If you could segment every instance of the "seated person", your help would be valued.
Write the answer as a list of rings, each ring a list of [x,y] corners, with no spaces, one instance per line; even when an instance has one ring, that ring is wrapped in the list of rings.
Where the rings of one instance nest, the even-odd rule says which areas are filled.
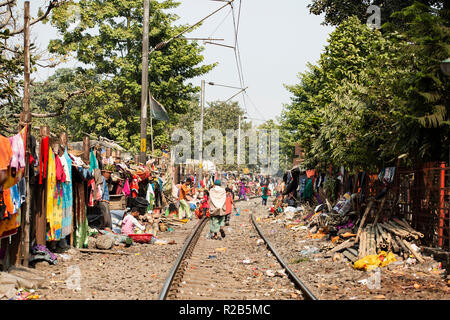
[[[122,222],[121,233],[125,235],[132,234],[136,233],[134,232],[135,228],[137,228],[143,231],[145,230],[145,227],[138,222],[136,218],[139,216],[139,210],[135,207],[133,207],[130,214],[126,214]]]
[[[296,205],[296,198],[294,196],[294,192],[290,192],[292,193],[289,193],[285,200],[285,203],[289,204],[287,205],[290,206],[295,207]]]

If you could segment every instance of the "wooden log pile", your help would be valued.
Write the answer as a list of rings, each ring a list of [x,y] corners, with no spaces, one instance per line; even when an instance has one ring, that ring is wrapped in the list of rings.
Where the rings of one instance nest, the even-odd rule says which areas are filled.
[[[403,219],[395,218],[382,223],[370,224],[361,228],[360,236],[358,240],[359,244],[358,257],[360,259],[368,255],[376,254],[380,251],[393,252],[399,255],[408,256],[411,254],[420,262],[425,262],[419,252],[412,247],[412,241],[418,240],[424,236],[422,233],[416,231]]]

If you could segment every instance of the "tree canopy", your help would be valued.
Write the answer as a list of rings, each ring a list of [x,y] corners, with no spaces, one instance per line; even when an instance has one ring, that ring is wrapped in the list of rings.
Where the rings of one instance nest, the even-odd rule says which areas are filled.
[[[299,75],[300,83],[286,86],[293,95],[291,102],[283,108],[280,125],[287,130],[283,138],[293,153],[295,142],[300,142],[306,152],[305,165],[311,168],[330,165],[343,166],[349,169],[371,169],[395,164],[398,157],[406,154],[409,163],[447,160],[449,144],[449,130],[447,116],[449,105],[450,80],[440,71],[439,62],[450,55],[448,22],[437,8],[416,2],[410,6],[392,14],[395,23],[386,23],[380,31],[370,29],[355,16],[346,17],[330,36],[328,44],[316,65],[309,65],[309,70]]]
[[[50,41],[49,52],[73,56],[84,65],[72,71],[69,78],[60,73],[53,79],[59,83],[68,81],[85,86],[83,100],[71,101],[66,105],[71,110],[65,113],[74,125],[69,126],[69,133],[75,139],[80,139],[83,132],[93,133],[115,140],[128,150],[138,150],[139,143],[142,55],[142,30],[143,2],[139,0],[82,0],[67,2],[55,9],[50,20],[62,36]],[[171,119],[169,123],[153,122],[155,148],[169,144],[170,131],[177,122],[179,114],[186,113],[193,94],[200,90],[187,80],[208,73],[215,65],[201,65],[203,58],[201,54],[202,48],[195,42],[189,42],[182,38],[177,38],[161,50],[154,51],[149,58],[149,87],[153,97],[164,105]],[[179,4],[171,0],[151,1],[149,29],[150,46],[153,47],[179,33],[185,26],[174,26],[178,17],[163,11],[175,7]],[[49,104],[54,110],[60,108],[60,104]],[[150,122],[147,131],[150,132]],[[80,90],[79,86],[73,90]]]

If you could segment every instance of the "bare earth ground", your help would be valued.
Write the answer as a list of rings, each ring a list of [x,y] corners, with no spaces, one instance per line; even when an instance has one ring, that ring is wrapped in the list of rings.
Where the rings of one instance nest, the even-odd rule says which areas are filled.
[[[357,281],[369,278],[369,273],[353,269],[350,263],[339,261],[335,262],[330,258],[323,258],[321,253],[313,254],[307,257],[301,257],[299,253],[305,246],[325,247],[330,242],[326,240],[307,239],[307,230],[293,231],[285,228],[283,223],[273,223],[273,219],[264,219],[268,214],[260,203],[260,198],[237,204],[241,209],[241,219],[247,219],[250,212],[261,218],[258,223],[283,258],[288,262],[290,267],[319,299],[342,300],[372,300],[376,299],[397,300],[413,299],[418,300],[450,299],[450,284],[443,274],[443,270],[432,270],[436,262],[427,257],[427,263],[413,266],[399,265],[382,268],[381,279],[381,288],[372,290]],[[65,253],[71,256],[70,260],[64,261],[59,257],[57,265],[43,265],[36,268],[47,278],[45,283],[46,289],[39,289],[36,293],[40,295],[40,299],[56,300],[65,299],[90,300],[152,300],[157,299],[163,283],[187,237],[197,222],[196,218],[171,232],[158,233],[157,238],[163,240],[176,240],[176,245],[136,244],[128,248],[115,246],[113,250],[131,253],[127,255],[118,255],[98,253],[82,253],[72,249]],[[242,274],[242,281],[271,281],[275,279],[264,277],[265,270],[253,270],[255,277],[249,279],[249,274]],[[256,236],[248,237],[249,245],[256,246]],[[76,268],[79,268],[80,284],[78,290],[76,280]],[[239,232],[234,225],[226,237],[233,237],[233,232]],[[225,246],[225,242],[217,241],[217,247]],[[245,227],[242,231],[248,231]]]
[[[404,263],[397,265],[389,265],[381,270],[381,276],[380,289],[369,289],[367,285],[357,282],[369,278],[373,274],[353,269],[352,264],[344,261],[335,261],[331,258],[324,258],[322,252],[305,256],[299,254],[307,246],[321,248],[326,248],[330,241],[323,239],[308,239],[308,230],[295,231],[288,229],[276,219],[264,219],[269,213],[259,209],[261,219],[257,222],[270,241],[276,248],[285,261],[289,263],[289,267],[296,272],[299,277],[319,299],[334,300],[375,300],[379,299],[394,300],[450,300],[450,280],[445,275],[445,270],[436,268],[437,263],[430,257],[423,256],[427,263],[412,265]]]

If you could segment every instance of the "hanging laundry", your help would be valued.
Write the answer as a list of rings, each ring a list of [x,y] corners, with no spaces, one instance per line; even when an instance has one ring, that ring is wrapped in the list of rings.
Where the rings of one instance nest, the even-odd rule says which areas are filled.
[[[11,197],[11,188],[4,190],[0,193],[3,196],[0,200],[0,220],[7,219],[9,219],[12,214],[13,216],[15,209],[14,204]]]
[[[152,210],[153,210],[154,205],[155,197],[153,186],[153,184],[149,182],[147,190],[146,199],[148,201],[149,205],[149,209]]]
[[[11,147],[13,154],[10,165],[11,168],[13,168],[17,171],[25,167],[25,145],[23,137],[25,131],[25,136],[26,134],[26,127],[25,127],[17,134],[12,137],[9,138],[10,144],[11,142]],[[15,176],[15,174],[13,171],[13,176]]]
[[[139,192],[138,177],[135,175],[134,174],[132,182],[130,186],[132,197],[132,198],[136,198],[138,196]]]
[[[63,210],[62,221],[62,238],[64,238],[68,235],[72,233],[73,229],[72,216],[73,201],[72,182],[72,161],[67,152],[67,147],[62,157],[60,157],[61,163],[63,167],[66,179],[64,183],[62,183],[63,191],[63,202],[62,206]]]
[[[129,197],[131,193],[130,188],[129,182],[128,179],[126,179],[123,187],[123,192],[127,198],[128,197]]]
[[[20,197],[20,201],[22,205],[26,200],[26,179],[24,178],[22,178],[18,184],[18,188]]]
[[[89,170],[92,174],[94,171],[94,170],[98,168],[98,165],[97,160],[93,151],[94,150],[91,150],[90,155],[90,166]]]
[[[18,187],[19,186],[15,185],[9,189],[10,191],[11,199],[14,206],[14,210],[13,214],[18,213],[18,211],[21,205],[20,195],[19,192]]]
[[[58,156],[60,163],[64,172],[65,177],[65,181],[63,182],[70,182],[71,180],[69,171],[71,168],[69,169],[69,167],[68,162],[66,157],[67,149],[66,149],[65,153],[60,157]],[[69,157],[70,163],[71,161]]]
[[[49,228],[47,234],[47,241],[56,241],[61,239],[62,217],[63,213],[62,206],[62,188],[61,184],[57,182],[56,175],[56,165],[55,156],[50,146],[49,148],[48,164],[47,187],[47,221],[49,224]]]
[[[49,154],[49,137],[44,137],[42,140],[40,147],[40,157],[39,164],[40,162],[39,169],[39,184],[42,184],[42,179],[47,177],[48,156]]]
[[[8,166],[10,165],[13,154],[11,146],[9,139],[5,137],[0,135],[0,170],[7,170]]]
[[[16,234],[19,226],[20,228],[21,217],[20,210],[14,215],[14,205],[11,199],[10,189],[0,192],[0,238],[2,238]],[[6,219],[4,217],[6,213]]]
[[[56,155],[54,158],[55,163],[55,167],[56,177],[57,182],[65,182],[66,178],[66,174],[65,173],[59,156]]]

